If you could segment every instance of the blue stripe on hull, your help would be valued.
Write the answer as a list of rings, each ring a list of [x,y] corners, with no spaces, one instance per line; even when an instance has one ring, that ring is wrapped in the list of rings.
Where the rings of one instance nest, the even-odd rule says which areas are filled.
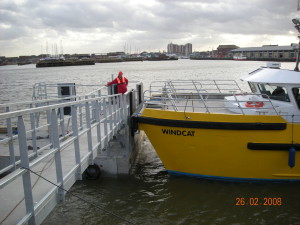
[[[214,176],[204,175],[188,173],[181,172],[169,170],[167,170],[169,174],[174,175],[185,176],[189,176],[201,178],[211,180],[220,180],[225,181],[244,182],[300,182],[300,179],[269,179],[251,178],[238,178],[230,177]]]

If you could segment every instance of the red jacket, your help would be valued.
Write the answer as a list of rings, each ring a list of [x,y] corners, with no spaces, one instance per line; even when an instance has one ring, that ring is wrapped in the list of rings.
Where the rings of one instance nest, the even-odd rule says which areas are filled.
[[[122,94],[126,93],[127,89],[128,81],[128,79],[123,76],[120,80],[119,77],[118,77],[111,82],[108,83],[107,86],[111,86],[113,84],[117,84],[117,87],[118,93],[122,93]]]

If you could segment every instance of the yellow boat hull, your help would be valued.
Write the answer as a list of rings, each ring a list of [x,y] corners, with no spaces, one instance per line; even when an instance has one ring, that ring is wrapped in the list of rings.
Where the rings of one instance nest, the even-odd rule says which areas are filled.
[[[140,130],[144,130],[167,170],[172,173],[176,173],[220,179],[274,180],[289,180],[293,181],[300,180],[300,162],[298,149],[300,141],[300,125],[288,123],[280,116],[245,115],[221,114],[195,113],[189,113],[157,110],[153,109],[145,109],[138,119],[138,125]],[[297,149],[294,153],[290,148]]]

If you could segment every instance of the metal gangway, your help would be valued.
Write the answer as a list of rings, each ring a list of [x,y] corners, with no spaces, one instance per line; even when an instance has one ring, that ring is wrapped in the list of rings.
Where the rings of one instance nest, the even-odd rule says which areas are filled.
[[[81,180],[84,172],[89,166],[93,166],[97,158],[110,155],[110,141],[116,139],[121,129],[125,130],[124,146],[127,148],[121,154],[126,160],[130,157],[132,144],[130,139],[129,118],[136,106],[141,100],[142,84],[138,83],[136,86],[140,93],[136,94],[136,90],[132,89],[123,95],[117,94],[109,94],[105,86],[86,95],[75,95],[46,98],[35,97],[33,101],[5,104],[0,104],[0,125],[6,128],[6,134],[0,135],[0,160],[5,159],[6,163],[0,162],[0,224],[41,224],[53,209],[57,203],[64,201],[66,193],[77,180]]]

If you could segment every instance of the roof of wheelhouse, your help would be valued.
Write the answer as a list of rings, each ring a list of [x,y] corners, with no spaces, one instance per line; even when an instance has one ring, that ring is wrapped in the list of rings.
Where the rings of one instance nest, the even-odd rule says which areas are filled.
[[[289,70],[270,68],[261,68],[259,69],[254,71],[245,76],[241,77],[241,80],[249,82],[262,83],[284,84],[299,84],[300,86],[300,72]]]

